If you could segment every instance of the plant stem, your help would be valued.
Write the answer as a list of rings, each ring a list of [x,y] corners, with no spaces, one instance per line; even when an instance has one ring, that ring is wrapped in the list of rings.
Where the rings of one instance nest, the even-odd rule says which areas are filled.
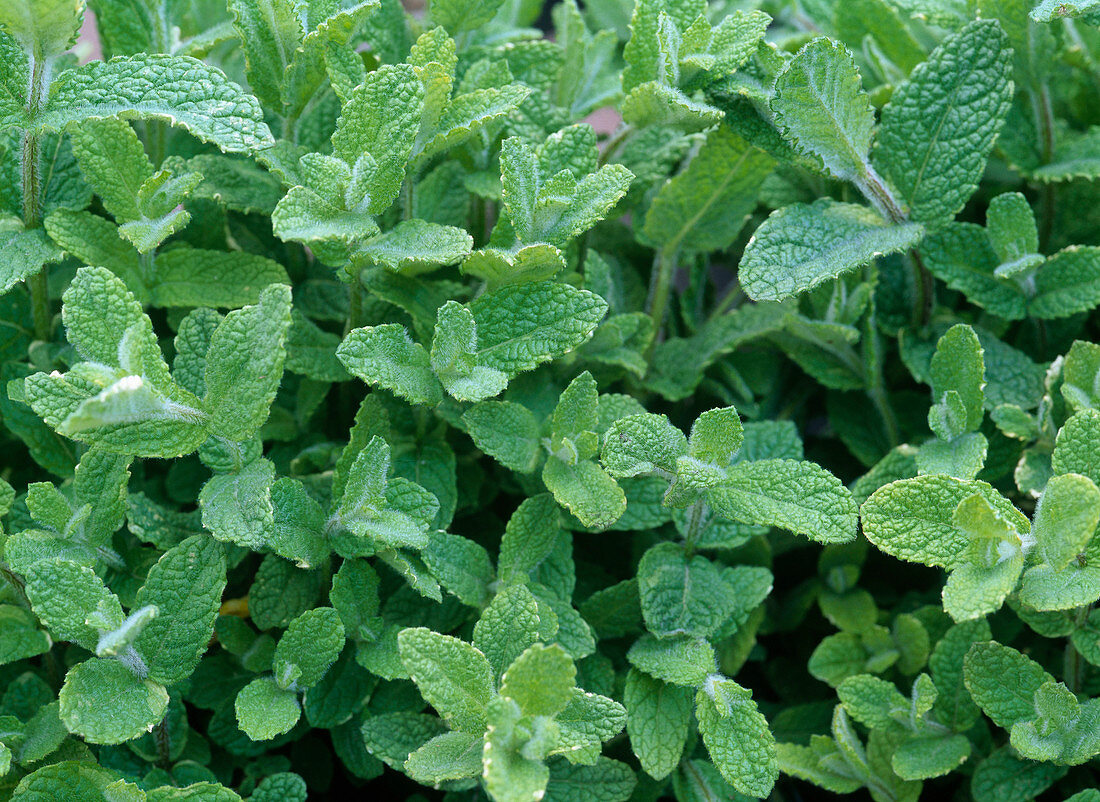
[[[1067,638],[1063,656],[1063,680],[1066,686],[1072,693],[1077,694],[1081,692],[1084,678],[1084,666],[1081,659],[1081,655],[1073,644],[1071,639]],[[1087,621],[1091,606],[1090,604],[1077,608],[1075,618],[1075,630],[1083,627]]]
[[[21,159],[22,211],[24,229],[29,230],[40,228],[42,224],[41,206],[40,141],[36,131],[29,129],[23,132]],[[48,266],[44,266],[40,272],[29,279],[35,335],[37,339],[48,340],[51,332],[51,318],[48,285]],[[48,89],[52,63],[48,59],[32,58],[31,73],[26,109],[29,125],[33,127]]]
[[[347,323],[345,329],[345,335],[355,328],[359,327],[362,316],[362,297],[363,289],[359,270],[356,270],[353,275],[353,279],[350,288],[349,310]]]
[[[628,138],[633,134],[635,129],[629,125],[623,125],[617,132],[608,139],[599,155],[598,161],[598,165],[601,166],[610,162],[612,157],[616,155]]]
[[[706,502],[700,499],[693,503],[687,512],[688,523],[687,524],[687,531],[685,535],[686,553],[689,558],[694,554],[696,541],[701,533],[706,516],[707,508]]]
[[[1055,138],[1054,119],[1051,96],[1048,85],[1044,82],[1036,93],[1032,93],[1034,110],[1039,130],[1042,149],[1042,162],[1048,165],[1053,159],[1055,148]],[[1040,189],[1040,212],[1039,229],[1040,251],[1045,252],[1048,248],[1055,220],[1055,184],[1047,183]]]
[[[647,305],[647,311],[653,322],[653,338],[648,349],[648,355],[651,356],[661,338],[661,330],[666,314],[671,292],[672,281],[676,271],[676,250],[661,249],[656,254],[652,273],[650,293]]]

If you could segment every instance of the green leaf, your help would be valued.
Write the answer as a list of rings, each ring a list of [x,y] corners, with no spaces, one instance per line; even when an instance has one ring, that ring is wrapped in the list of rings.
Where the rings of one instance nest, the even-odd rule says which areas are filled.
[[[162,120],[182,127],[201,140],[216,145],[225,152],[247,153],[274,144],[258,103],[219,70],[191,57],[154,54],[143,54],[135,56],[117,57],[108,62],[96,61],[62,72],[51,87],[49,101],[33,122],[39,130],[60,130],[70,123],[90,118],[114,117]]]
[[[30,612],[14,605],[0,605],[0,666],[45,653],[52,644],[46,633],[38,628],[36,619]]]
[[[462,229],[419,220],[404,220],[388,231],[358,245],[353,257],[400,272],[425,266],[448,265],[457,263],[470,254],[473,246],[473,238]]]
[[[5,0],[0,5],[0,25],[21,47],[28,54],[40,61],[52,60],[61,55],[75,42],[82,21],[85,4],[80,0]]]
[[[138,737],[154,726],[164,716],[168,702],[168,693],[162,685],[137,675],[120,661],[92,658],[70,669],[59,695],[62,720],[69,729],[89,742],[99,744],[117,744]]]
[[[759,712],[750,692],[728,678],[713,679],[696,695],[696,715],[700,733],[714,763],[724,778],[740,792],[751,796],[763,798],[769,795],[778,776],[778,766],[775,742],[764,716]]]
[[[681,431],[672,425],[666,416],[649,413],[643,413],[618,419],[611,425],[605,436],[601,460],[610,473],[617,478],[630,477],[645,473],[663,472],[676,473],[677,459],[688,451],[687,440]]]
[[[678,544],[666,543],[651,547],[639,563],[638,580],[642,611],[647,628],[658,637],[669,637],[683,634],[705,638],[721,627],[734,608],[734,601],[717,565],[708,559],[698,555],[689,558]]]
[[[385,324],[379,326],[359,328],[351,331],[337,349],[337,356],[350,373],[372,384],[376,384],[397,394],[413,403],[434,405],[442,400],[442,388],[431,367],[428,354],[420,344],[413,342],[404,328],[396,324]]]
[[[861,515],[864,534],[877,548],[900,559],[949,568],[954,567],[971,541],[969,533],[959,528],[954,517],[956,509],[962,501],[975,494],[982,496],[996,514],[1004,518],[1018,532],[1027,533],[1030,527],[1027,519],[1001,495],[984,482],[960,480],[945,476],[930,475],[892,482],[878,489],[863,505]]]
[[[101,632],[113,629],[121,625],[123,618],[122,608],[116,596],[107,589],[100,578],[90,568],[61,560],[45,560],[35,565],[33,572],[26,577],[26,594],[39,620],[60,639],[73,642],[93,652]],[[94,615],[93,623],[88,620]]]
[[[229,0],[228,7],[233,16],[233,28],[243,45],[248,83],[255,94],[266,106],[281,109],[287,69],[297,48],[301,46],[304,35],[302,18],[296,5],[288,0],[264,0],[260,2],[244,2],[240,0]]]
[[[699,415],[692,426],[688,444],[690,456],[695,459],[720,466],[727,466],[744,442],[744,429],[736,409],[733,406],[708,410]]]
[[[290,323],[290,287],[277,284],[266,288],[260,294],[258,303],[229,313],[214,332],[206,357],[204,409],[210,416],[210,428],[213,433],[239,442],[254,436],[266,419],[282,377],[285,354],[285,342]]]
[[[193,307],[202,306],[234,309],[244,305],[257,303],[264,288],[272,284],[287,284],[288,278],[285,269],[275,261],[258,255],[238,251],[226,252],[192,248],[175,248],[156,255],[156,281],[150,287],[150,304],[162,307]]]
[[[1036,716],[1033,700],[1036,691],[1046,682],[1052,682],[1053,678],[1036,663],[1016,650],[993,641],[972,645],[964,660],[964,678],[966,686],[975,702],[997,725],[1007,729],[1017,722],[1029,720]]]
[[[680,762],[690,727],[694,696],[691,690],[662,682],[636,670],[631,670],[627,675],[623,698],[624,705],[628,713],[627,726],[631,747],[645,772],[652,777],[659,780],[668,776]]]
[[[46,237],[42,230],[17,230],[0,232],[0,248],[6,256],[5,263],[0,269],[0,295],[9,291],[17,284],[38,273],[45,265],[59,261],[64,255],[62,251]]]
[[[237,693],[234,706],[238,726],[253,741],[266,741],[290,731],[299,720],[301,711],[297,697],[294,692],[280,688],[271,677],[257,677]]]
[[[588,339],[607,310],[607,303],[596,294],[567,285],[550,282],[537,282],[503,288],[482,295],[470,304],[477,326],[479,364],[502,371],[511,377],[568,353]]]
[[[344,629],[337,611],[330,607],[316,607],[295,618],[280,639],[274,653],[272,667],[276,682],[280,688],[302,691],[317,684],[336,661],[344,645]]]
[[[510,469],[522,473],[530,473],[534,471],[543,452],[540,436],[541,428],[533,413],[525,407],[515,402],[490,400],[476,403],[463,413],[462,420],[468,433],[479,449]]]
[[[730,467],[722,483],[708,491],[708,498],[716,513],[729,520],[784,528],[823,543],[841,543],[851,541],[855,536],[859,512],[850,492],[830,473],[814,463],[791,460],[759,460],[738,463]]]
[[[1032,525],[1032,531],[1038,552],[1049,565],[1056,570],[1063,569],[1083,551],[1095,532],[1100,521],[1100,491],[1090,479],[1080,475],[1071,473],[1053,477],[1047,484],[1036,507]]]
[[[553,457],[547,460],[542,473],[543,481],[559,503],[576,516],[585,526],[598,527],[608,527],[621,517],[628,505],[624,491],[608,472],[594,462],[585,460],[571,465],[560,459]]]
[[[534,572],[551,554],[563,534],[558,522],[558,513],[550,495],[540,494],[524,500],[510,517],[501,540],[498,562],[498,575],[502,584],[526,583]]]
[[[343,109],[332,137],[333,153],[350,165],[356,165],[362,154],[368,154],[375,166],[361,186],[367,197],[365,208],[371,214],[377,214],[388,208],[398,194],[405,172],[405,166],[419,128],[424,94],[422,86],[412,67],[405,65],[385,65],[367,75],[366,80],[354,89]]]
[[[199,504],[202,511],[202,524],[216,539],[259,551],[268,545],[275,533],[274,509],[271,492],[276,476],[275,465],[262,457],[232,473],[218,474],[210,478],[199,493]]]
[[[515,700],[525,716],[556,716],[568,705],[572,696],[576,671],[573,661],[559,645],[546,646],[534,643],[513,661],[502,676],[500,695]]]
[[[880,256],[905,250],[918,244],[925,229],[916,223],[889,224],[873,210],[865,206],[822,199],[810,204],[794,204],[775,211],[756,231],[746,249],[739,268],[739,280],[746,293],[755,300],[781,300],[804,292],[822,283],[868,263]]]
[[[486,656],[492,667],[495,676],[501,675],[523,651],[543,637],[544,622],[540,605],[525,585],[515,585],[501,590],[484,610],[473,629],[473,644]],[[547,632],[547,638],[553,635]]]
[[[480,774],[482,770],[483,737],[479,734],[454,731],[438,735],[410,754],[404,765],[404,769],[408,776],[423,784],[434,785],[450,780],[459,780]]]
[[[135,597],[135,608],[149,605],[157,607],[158,616],[145,626],[134,645],[146,667],[150,678],[165,685],[173,685],[192,673],[209,644],[226,581],[226,565],[223,547],[203,534],[189,538],[165,552],[149,571],[146,581]]]
[[[695,688],[702,686],[709,675],[714,674],[717,668],[715,651],[706,639],[685,636],[676,636],[660,638],[649,635],[644,635],[636,641],[627,654],[627,658],[634,667],[663,682]]]
[[[959,324],[948,330],[938,342],[931,361],[930,374],[934,404],[940,404],[949,392],[955,393],[961,401],[965,414],[960,431],[953,432],[951,436],[956,437],[965,432],[976,432],[981,424],[983,417],[985,374],[983,351],[977,336],[971,327],[965,324]]]
[[[429,533],[428,543],[423,549],[421,555],[427,565],[443,586],[465,604],[480,608],[484,606],[490,595],[489,587],[493,580],[493,570],[488,554],[483,547],[468,538],[444,532]]]
[[[444,27],[451,34],[476,29],[491,21],[503,3],[503,0],[433,0],[429,6],[429,12],[433,22]]]
[[[1055,474],[1077,473],[1087,477],[1095,484],[1100,481],[1100,458],[1097,454],[1095,444],[1100,438],[1100,412],[1093,410],[1084,410],[1074,415],[1066,422],[1058,433],[1052,459],[1052,466]]]
[[[963,207],[978,185],[989,153],[1007,112],[1012,93],[1010,53],[1002,27],[994,20],[976,20],[945,39],[924,63],[915,68],[907,81],[898,87],[884,108],[876,142],[875,161],[900,194],[913,220],[935,224],[949,221]]]
[[[1100,248],[1084,246],[1070,246],[1051,256],[1035,275],[1035,295],[1030,304],[1029,311],[1032,316],[1045,319],[1055,319],[1090,310],[1100,303]]]
[[[839,179],[858,182],[867,175],[874,113],[851,54],[842,44],[826,38],[817,38],[808,43],[788,62],[777,76],[771,106],[778,127],[799,152],[823,166],[826,172]]]
[[[1063,372],[1062,396],[1074,411],[1100,408],[1100,345],[1078,340],[1073,343],[1065,357]]]
[[[490,709],[491,721],[485,734],[483,758],[485,768],[483,778],[486,789],[491,797],[502,802],[539,802],[544,796],[549,777],[549,771],[542,759],[525,757],[523,747],[527,746],[516,732],[521,714],[516,703],[510,700],[499,697],[494,699]],[[542,741],[544,746],[549,734],[544,729]]]
[[[397,638],[401,660],[426,701],[459,731],[481,733],[486,725],[486,708],[495,689],[490,666],[484,655],[474,647],[455,638],[420,627],[402,630]]]

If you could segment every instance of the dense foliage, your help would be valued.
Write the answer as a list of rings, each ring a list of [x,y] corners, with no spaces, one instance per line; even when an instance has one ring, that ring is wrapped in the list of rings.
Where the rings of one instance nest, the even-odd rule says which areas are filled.
[[[382,0],[91,0],[106,60],[79,61],[83,0],[0,0],[0,800],[146,802],[401,798],[417,792],[454,802],[602,802],[858,796],[878,802],[1100,800],[1100,349],[1095,311],[1100,298],[1100,8],[1090,0],[600,0],[433,0],[419,13]]]

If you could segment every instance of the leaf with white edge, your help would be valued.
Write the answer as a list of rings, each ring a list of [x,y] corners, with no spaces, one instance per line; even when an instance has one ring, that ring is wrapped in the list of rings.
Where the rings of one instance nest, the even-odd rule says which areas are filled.
[[[861,515],[864,534],[877,548],[903,560],[950,568],[957,564],[970,542],[969,534],[957,526],[954,517],[956,509],[963,500],[979,493],[997,514],[1001,516],[1020,533],[1029,532],[1029,522],[1011,503],[985,482],[973,480],[962,480],[940,475],[930,475],[892,482],[878,489],[862,506]]]
[[[963,207],[978,185],[988,156],[1008,110],[1012,94],[1011,59],[1004,32],[995,20],[976,20],[945,39],[924,63],[915,67],[908,80],[897,88],[883,110],[875,148],[875,161],[899,193],[913,220],[936,224],[949,221]]]
[[[285,341],[290,324],[291,290],[287,285],[274,284],[261,291],[257,304],[228,313],[214,333],[206,356],[204,409],[210,416],[209,423],[212,433],[237,441],[246,440],[257,432],[267,418],[281,380],[285,358]]]
[[[398,194],[420,122],[424,93],[423,88],[412,67],[400,64],[383,66],[368,74],[366,80],[354,89],[343,109],[332,137],[333,153],[350,165],[355,165],[362,154],[369,154],[375,166],[363,187],[367,197],[366,211],[375,215],[387,209]]]
[[[567,285],[547,281],[504,287],[482,295],[469,305],[477,324],[478,340],[478,363],[501,371],[511,377],[568,353],[590,338],[608,308],[606,301],[593,293]]]
[[[804,155],[814,160],[834,177],[849,181],[860,181],[867,173],[874,113],[851,53],[841,44],[827,38],[817,38],[804,46],[777,76],[771,106],[777,124],[784,136]]]
[[[858,520],[858,509],[848,489],[832,474],[814,463],[791,460],[760,460],[738,463],[730,467],[722,483],[708,491],[709,502],[717,514],[730,520],[783,528],[823,543],[845,543],[855,538]]]
[[[237,723],[241,730],[251,739],[255,741],[269,740],[290,731],[299,720],[301,713],[301,708],[295,692],[280,688],[271,677],[257,677],[237,693],[234,705]]]
[[[163,718],[168,702],[168,693],[162,685],[139,676],[121,661],[92,658],[72,668],[67,675],[59,696],[61,704],[61,716],[67,728],[91,743],[108,745],[121,743],[138,737],[148,731]]]
[[[353,255],[353,259],[384,266],[399,273],[410,269],[455,264],[471,253],[474,239],[463,229],[413,219],[400,222],[392,229],[359,244]]]
[[[739,268],[739,280],[746,293],[755,300],[781,300],[796,295],[872,261],[877,257],[906,250],[917,244],[925,233],[922,225],[915,223],[890,224],[870,207],[821,199],[809,205],[799,203],[774,211],[755,232],[746,249]]]
[[[696,694],[696,716],[703,741],[714,763],[724,778],[740,792],[751,796],[763,798],[770,794],[779,772],[774,738],[763,715],[759,712],[750,692],[729,679],[715,677],[708,681],[707,685]]]
[[[404,328],[397,324],[386,324],[378,326],[360,328],[351,331],[337,349],[337,356],[348,371],[363,380],[391,391],[415,404],[438,404],[443,398],[442,386],[431,367],[428,352],[418,343],[413,342]]]
[[[486,725],[486,708],[495,689],[490,665],[482,653],[467,642],[420,627],[402,630],[398,637],[398,646],[401,659],[424,699],[435,708],[437,712],[457,730],[467,732],[483,732]]]
[[[107,62],[94,61],[61,73],[51,87],[49,100],[33,123],[40,130],[60,130],[70,123],[90,118],[114,117],[162,120],[182,127],[202,141],[214,144],[226,152],[249,153],[274,144],[258,102],[225,76],[221,71],[194,58],[156,54],[142,54],[137,56],[117,57]]]

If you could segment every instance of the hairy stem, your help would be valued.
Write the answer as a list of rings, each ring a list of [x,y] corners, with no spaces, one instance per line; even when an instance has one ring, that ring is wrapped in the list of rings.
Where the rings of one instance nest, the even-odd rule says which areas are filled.
[[[24,228],[28,230],[40,228],[42,224],[40,158],[40,140],[37,131],[29,129],[23,133],[21,157],[22,213]],[[31,295],[35,337],[41,340],[48,340],[50,336],[51,320],[48,284],[48,266],[44,266],[42,270],[28,281]],[[32,58],[31,73],[26,110],[29,122],[32,127],[48,91],[52,64],[48,59]]]

